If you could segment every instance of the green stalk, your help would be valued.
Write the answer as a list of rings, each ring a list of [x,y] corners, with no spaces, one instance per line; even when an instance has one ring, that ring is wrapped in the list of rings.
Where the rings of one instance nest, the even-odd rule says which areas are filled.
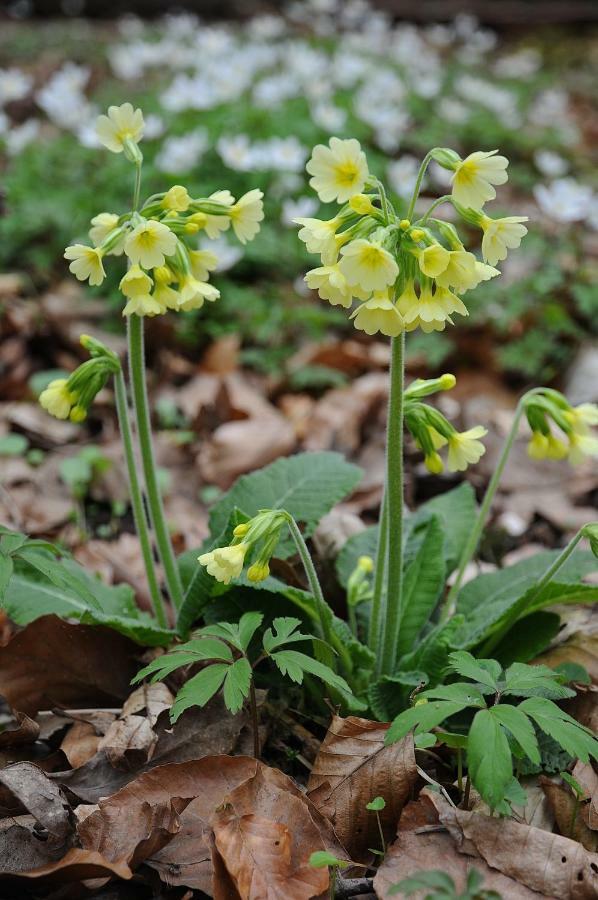
[[[417,224],[421,225],[425,225],[430,216],[435,209],[444,203],[452,201],[452,195],[444,195],[434,201],[421,219]]]
[[[155,534],[158,551],[163,567],[168,594],[176,610],[182,605],[183,595],[182,586],[170,537],[166,523],[158,481],[152,438],[151,425],[145,377],[145,366],[142,316],[132,315],[127,318],[129,369],[141,459],[148,500],[150,519]]]
[[[156,575],[149,532],[137,470],[132,434],[129,418],[129,411],[123,372],[119,371],[114,377],[116,407],[127,469],[130,494],[135,525],[140,544],[153,610],[159,624],[164,628],[168,625],[158,581]]]
[[[392,674],[395,668],[402,608],[403,552],[403,440],[404,364],[405,332],[391,341],[390,393],[388,406],[386,491],[388,512],[387,567],[387,591],[382,603],[381,623],[383,634],[381,654],[377,654],[380,661],[381,674]]]
[[[421,187],[422,182],[428,165],[432,159],[431,150],[425,156],[420,166],[417,177],[413,193],[406,217],[410,222],[412,218]]]
[[[546,571],[542,578],[537,582],[532,594],[526,599],[525,606],[514,605],[506,616],[504,625],[486,641],[481,650],[481,656],[485,657],[496,647],[526,609],[531,607],[537,598],[572,554],[584,535],[585,526],[580,529],[554,562]]]
[[[383,496],[381,510],[373,586],[373,593],[368,635],[368,646],[376,653],[379,646],[381,637],[380,633],[381,629],[383,594],[385,583],[386,557],[388,534],[388,509],[385,491]]]

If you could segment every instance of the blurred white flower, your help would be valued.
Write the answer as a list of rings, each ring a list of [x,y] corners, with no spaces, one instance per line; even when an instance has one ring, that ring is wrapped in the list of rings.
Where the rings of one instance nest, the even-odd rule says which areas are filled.
[[[144,117],[144,140],[152,140],[162,136],[165,130],[164,120],[158,115],[150,113]]]
[[[264,78],[256,84],[253,90],[253,100],[256,105],[265,108],[270,108],[278,106],[284,101],[298,95],[300,91],[300,86],[296,78],[295,79],[291,74],[282,74],[272,75]]]
[[[311,107],[311,115],[313,122],[326,132],[331,133],[336,133],[340,131],[344,128],[347,117],[346,111],[330,102],[325,100],[314,103]]]
[[[565,175],[569,167],[567,160],[555,152],[548,150],[537,150],[534,155],[534,161],[537,168],[544,176],[554,178]]]
[[[543,213],[557,222],[566,223],[581,221],[590,215],[595,200],[593,191],[590,186],[581,184],[572,178],[562,178],[554,181],[547,186],[543,185],[534,186],[533,192],[538,205]]]
[[[199,248],[203,250],[207,250],[215,254],[218,259],[218,263],[214,270],[216,273],[226,271],[234,266],[243,257],[243,251],[237,244],[232,245],[225,237],[221,236],[212,240],[205,237],[199,243]]]
[[[37,104],[55,124],[63,128],[77,132],[80,128],[82,122],[91,120],[94,112],[84,93],[90,74],[89,68],[71,63],[66,63],[48,79],[45,85],[36,93],[35,98]]]
[[[317,200],[314,197],[306,196],[296,199],[288,199],[284,201],[282,208],[281,221],[285,226],[295,228],[295,218],[300,217],[313,217],[319,205]]]
[[[6,146],[6,150],[9,156],[14,156],[20,153],[32,142],[38,137],[40,127],[39,122],[35,119],[29,119],[21,125],[10,128],[5,136]]]
[[[164,142],[160,151],[156,157],[155,163],[157,168],[161,171],[174,174],[190,172],[199,162],[209,144],[207,133],[202,128],[195,131],[179,137],[175,136],[167,138]]]
[[[218,139],[216,147],[218,153],[223,162],[227,167],[237,171],[250,171],[254,168],[255,160],[255,154],[253,150],[248,136],[244,134],[237,134],[239,135],[229,136],[223,135]]]
[[[438,112],[445,120],[455,124],[461,124],[467,121],[470,117],[471,112],[469,107],[457,98],[448,97],[443,99],[438,107]]]
[[[542,57],[540,52],[535,48],[523,48],[512,53],[504,55],[496,61],[493,67],[494,73],[500,77],[516,79],[527,79],[534,75],[540,68],[542,64]]]
[[[273,138],[261,145],[262,151],[263,167],[280,171],[297,172],[302,171],[310,151],[293,136],[285,138]]]
[[[22,99],[28,95],[33,85],[33,79],[28,75],[16,68],[0,69],[0,106],[3,106],[13,101],[17,101]]]
[[[398,196],[407,199],[412,195],[420,163],[420,161],[413,156],[405,155],[396,160],[391,162],[387,167],[387,174],[392,188]]]

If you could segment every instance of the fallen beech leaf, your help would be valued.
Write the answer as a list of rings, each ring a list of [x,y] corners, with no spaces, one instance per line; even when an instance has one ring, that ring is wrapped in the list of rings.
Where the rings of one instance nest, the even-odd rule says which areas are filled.
[[[573,663],[583,666],[588,672],[593,683],[598,685],[598,634],[577,633],[568,640],[543,654],[534,661],[549,666],[553,668],[564,663]]]
[[[593,831],[584,823],[581,804],[576,808],[576,801],[569,787],[564,784],[560,784],[545,776],[540,776],[540,783],[553,811],[559,831],[563,835],[581,843],[585,849],[594,852],[598,849],[598,832]]]
[[[77,721],[69,729],[65,735],[61,743],[60,748],[65,755],[70,765],[74,768],[78,768],[83,765],[94,756],[97,751],[100,738],[96,733],[94,727],[90,723]]]
[[[328,887],[329,877],[327,869],[315,869],[309,865],[308,858],[297,861],[292,860],[292,834],[288,827],[260,816],[251,814],[236,816],[233,805],[227,803],[213,823],[216,846],[235,885],[242,900],[277,900],[307,900],[323,892]]]
[[[71,848],[61,859],[27,871],[5,869],[2,874],[23,879],[42,879],[61,884],[65,882],[76,882],[89,879],[105,878],[115,875],[120,879],[129,880],[133,874],[129,867],[121,863],[109,863],[101,854],[77,848]]]
[[[296,443],[294,430],[290,423],[274,410],[266,416],[237,421],[227,422],[216,429],[209,440],[203,444],[198,457],[199,474],[207,481],[227,490],[239,475],[262,467],[282,456],[291,453]]]
[[[66,847],[47,842],[39,837],[36,827],[37,823],[33,816],[24,815],[8,818],[0,821],[0,876],[4,875],[30,871],[61,859],[65,852]]]
[[[0,693],[12,707],[31,715],[42,709],[57,707],[107,706],[116,699],[120,701],[129,694],[130,681],[136,671],[135,657],[140,650],[132,641],[107,628],[68,623],[50,614],[35,620],[14,636],[6,646],[0,648]]]
[[[138,770],[139,766],[144,764],[151,755],[152,750],[156,743],[157,737],[151,726],[149,719],[138,715],[128,715],[113,722],[106,733],[99,741],[97,749],[105,752],[108,760],[113,767]]]
[[[598,830],[598,776],[590,764],[578,761],[573,770],[572,774],[584,791],[582,810],[584,820],[589,828],[594,830]]]
[[[129,696],[123,705],[122,716],[133,715],[145,711],[150,724],[154,726],[158,718],[163,711],[169,709],[174,701],[174,696],[163,682],[157,682],[153,684],[143,684]]]
[[[40,732],[40,726],[33,719],[21,712],[15,712],[14,717],[17,724],[16,728],[8,728],[0,733],[0,749],[23,744],[27,744],[35,742],[39,736]]]
[[[588,852],[576,841],[529,826],[520,824],[511,819],[496,818],[453,808],[441,796],[430,793],[430,798],[437,810],[441,823],[447,827],[460,853],[482,858],[492,867],[517,880],[531,889],[561,900],[593,900],[598,894],[598,854]]]
[[[69,813],[69,806],[64,795],[58,786],[37,766],[28,762],[21,762],[6,767],[0,770],[0,782],[36,820],[47,834],[47,842],[55,846],[64,846],[72,831]]]
[[[454,881],[458,892],[464,891],[468,872],[475,868],[483,877],[483,889],[496,891],[506,900],[539,900],[540,895],[493,868],[481,859],[471,861],[457,851],[450,835],[446,832],[424,831],[438,827],[438,816],[429,799],[423,794],[417,801],[410,803],[405,807],[399,823],[397,840],[390,847],[374,878],[374,889],[379,900],[393,900],[398,895],[390,893],[390,888],[404,879],[426,870],[437,869],[447,873]],[[415,895],[418,899],[424,896],[425,892],[419,892]]]
[[[361,430],[365,421],[373,416],[375,409],[382,404],[388,393],[388,375],[379,373],[370,373],[357,379],[349,386],[328,391],[316,405],[307,426],[307,435],[303,445],[306,450],[324,450],[333,449],[348,453],[352,453],[359,449],[361,442]]]
[[[389,725],[355,717],[342,718],[334,716],[322,744],[308,781],[309,794],[319,788],[313,799],[319,809],[331,809],[331,820],[338,835],[354,860],[363,861],[368,857],[368,848],[378,848],[380,841],[375,813],[366,810],[366,806],[374,797],[382,796],[387,804],[380,816],[386,841],[394,835],[398,818],[417,777],[413,740],[411,736],[387,747],[383,742]]]

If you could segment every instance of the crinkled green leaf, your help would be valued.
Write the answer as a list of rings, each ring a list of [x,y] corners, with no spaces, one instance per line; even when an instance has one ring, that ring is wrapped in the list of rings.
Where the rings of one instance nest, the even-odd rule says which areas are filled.
[[[559,615],[553,612],[537,611],[520,620],[507,632],[505,636],[493,650],[492,655],[505,667],[514,662],[526,663],[534,659],[549,646],[553,639],[559,632],[561,619]]]
[[[399,633],[398,654],[400,658],[414,646],[422,629],[428,622],[438,603],[445,581],[445,563],[443,555],[444,535],[438,516],[432,516],[426,525],[423,539],[417,554],[405,571],[403,585],[402,610]]]
[[[591,733],[549,699],[535,697],[524,700],[518,708],[533,719],[539,727],[543,731],[553,739],[570,755],[579,757],[583,762],[589,762],[590,755],[598,760],[598,742]]]
[[[415,688],[425,685],[428,681],[428,677],[425,672],[417,670],[413,671],[400,671],[392,675],[384,675],[370,682],[368,689],[368,697],[373,714],[380,721],[389,721],[396,717],[408,704],[409,697]]]

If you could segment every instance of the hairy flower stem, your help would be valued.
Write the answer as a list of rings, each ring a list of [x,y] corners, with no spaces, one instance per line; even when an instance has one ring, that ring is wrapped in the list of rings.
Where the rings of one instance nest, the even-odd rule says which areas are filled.
[[[382,646],[377,648],[377,656],[380,660],[380,673],[392,674],[395,669],[402,607],[403,555],[403,427],[405,334],[392,339],[391,349],[390,394],[388,403],[386,497],[388,513],[387,544],[387,589],[383,599],[381,620],[382,630]]]
[[[428,165],[433,157],[431,151],[427,153],[422,162],[419,169],[413,193],[406,218],[411,222],[419,194],[424,176]]]
[[[481,650],[481,655],[485,656],[492,652],[526,609],[531,608],[543,590],[549,583],[572,554],[584,535],[584,528],[582,527],[563,550],[541,578],[535,585],[533,590],[529,595],[525,595],[525,605],[518,603],[513,606],[506,615],[504,623],[501,628],[488,638]]]
[[[368,646],[375,652],[380,642],[383,595],[385,587],[386,557],[388,534],[388,509],[385,491],[383,496],[381,509],[373,586],[373,595],[368,635]]]
[[[129,420],[129,410],[124,377],[121,370],[114,377],[116,407],[127,469],[129,486],[134,522],[139,540],[154,614],[160,626],[167,627],[167,621],[162,598],[156,574],[151,542],[141,489],[137,472],[137,463],[135,457],[132,432]]]
[[[440,622],[445,621],[455,614],[456,599],[460,589],[466,568],[476,552],[487,520],[489,512],[518,432],[520,423],[525,407],[526,401],[541,389],[532,389],[522,396],[518,403],[512,423],[495,470],[489,483],[473,527],[461,556],[455,580],[443,603],[440,613]]]
[[[145,361],[142,316],[132,315],[127,318],[127,328],[130,378],[141,459],[148,500],[150,518],[155,535],[159,555],[163,567],[168,594],[176,610],[182,605],[183,595],[182,586],[169,533],[166,523],[158,481],[152,438],[151,425],[145,377]]]

